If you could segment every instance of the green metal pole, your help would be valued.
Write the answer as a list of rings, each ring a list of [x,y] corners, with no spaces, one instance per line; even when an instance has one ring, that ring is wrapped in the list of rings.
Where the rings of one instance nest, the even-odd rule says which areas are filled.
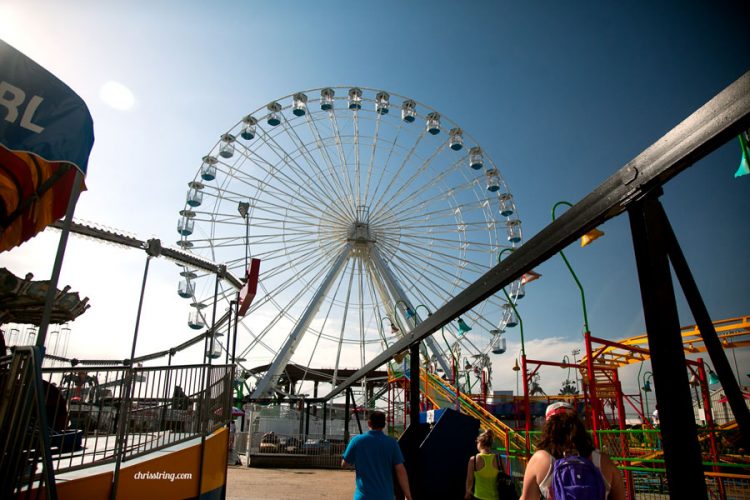
[[[590,332],[588,321],[586,303],[584,290],[581,283],[565,255],[562,249],[559,253],[578,286],[581,298],[582,304],[585,331]],[[565,205],[569,207],[574,206],[570,203],[565,201],[560,201],[555,204],[552,209],[552,220],[555,221],[555,211],[558,206]]]

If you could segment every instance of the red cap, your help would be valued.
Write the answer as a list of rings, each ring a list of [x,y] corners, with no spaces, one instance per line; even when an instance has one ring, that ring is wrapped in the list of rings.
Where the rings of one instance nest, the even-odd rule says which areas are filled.
[[[559,402],[548,405],[545,414],[545,419],[549,420],[552,416],[561,414],[570,413],[574,413],[575,411],[574,407],[570,404],[566,402]]]

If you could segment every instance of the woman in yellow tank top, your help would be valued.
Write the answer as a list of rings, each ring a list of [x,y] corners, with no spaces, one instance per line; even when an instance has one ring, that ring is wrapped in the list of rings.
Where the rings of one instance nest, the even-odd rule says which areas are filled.
[[[468,500],[474,498],[482,500],[499,500],[498,492],[495,485],[498,472],[498,464],[495,455],[491,452],[491,448],[493,440],[493,435],[491,431],[484,431],[477,439],[477,446],[478,454],[470,458],[468,465],[467,472],[465,499]]]

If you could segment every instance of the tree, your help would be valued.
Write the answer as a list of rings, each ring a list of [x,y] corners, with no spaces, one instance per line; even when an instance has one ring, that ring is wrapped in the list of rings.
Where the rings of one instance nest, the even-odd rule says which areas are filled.
[[[566,380],[562,382],[562,387],[558,395],[573,395],[577,394],[576,386],[572,380]]]

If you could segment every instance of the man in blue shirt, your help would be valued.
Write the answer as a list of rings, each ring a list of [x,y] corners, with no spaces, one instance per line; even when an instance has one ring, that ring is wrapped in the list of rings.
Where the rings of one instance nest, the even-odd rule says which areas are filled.
[[[370,414],[367,424],[370,430],[366,433],[354,437],[349,443],[343,455],[342,467],[349,467],[353,466],[356,470],[356,485],[354,500],[393,500],[395,495],[393,476],[394,472],[406,499],[411,500],[408,478],[402,453],[396,440],[384,434],[383,429],[385,425],[385,414],[379,411],[375,411]]]

